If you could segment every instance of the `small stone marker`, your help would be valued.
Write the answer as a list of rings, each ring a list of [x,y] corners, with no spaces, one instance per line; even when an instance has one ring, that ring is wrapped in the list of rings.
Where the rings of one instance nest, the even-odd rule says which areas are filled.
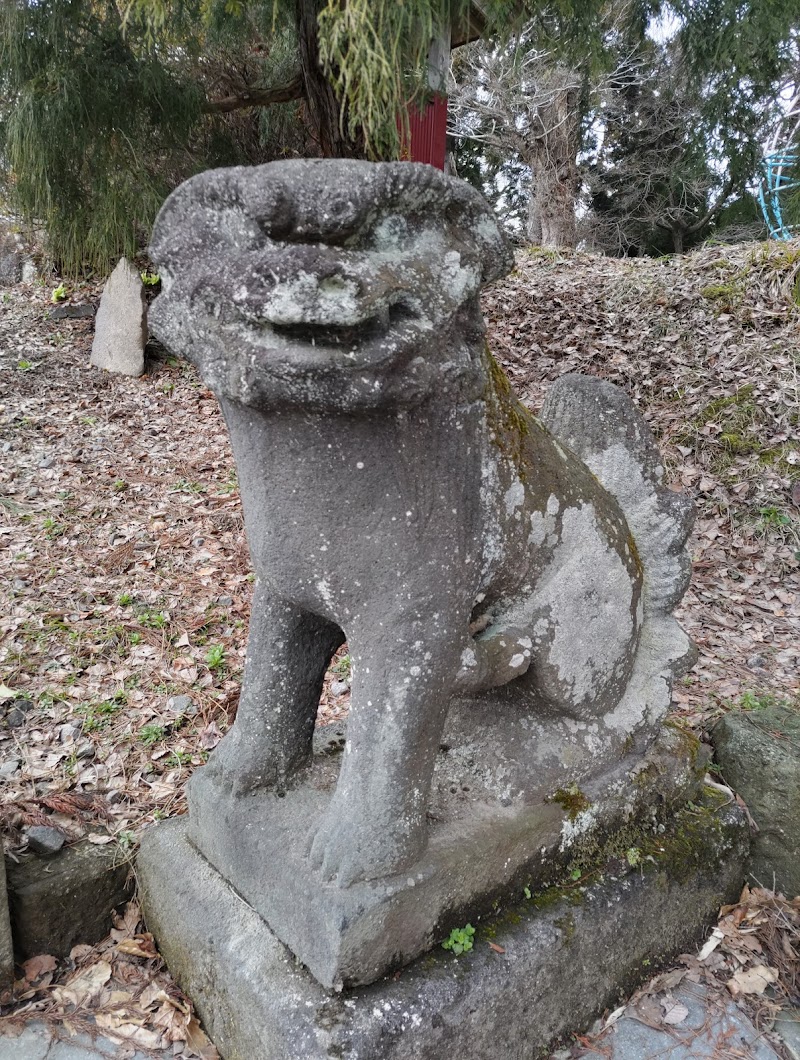
[[[93,944],[107,934],[112,925],[112,911],[131,899],[130,865],[121,857],[116,844],[98,845],[83,841],[48,854],[35,853],[31,843],[18,862],[7,861],[9,902],[14,945],[19,960],[46,953],[59,957],[68,955],[73,946],[79,943]],[[54,829],[42,827],[38,831],[50,832]],[[2,931],[0,927],[0,948],[2,943]],[[28,830],[29,840],[34,828]]]
[[[120,374],[136,377],[144,372],[144,350],[148,337],[146,314],[145,293],[139,272],[127,259],[122,258],[112,273],[105,285],[97,314],[90,364]]]
[[[753,838],[750,882],[782,892],[788,899],[800,894],[800,756],[800,714],[789,705],[771,704],[761,709],[731,711],[718,722],[712,734],[717,759],[726,782],[743,798],[759,830]]]
[[[21,282],[30,282],[36,278],[37,272],[35,264],[30,257],[25,242],[20,234],[16,231],[14,222],[8,219],[0,218],[0,286],[11,285]]]

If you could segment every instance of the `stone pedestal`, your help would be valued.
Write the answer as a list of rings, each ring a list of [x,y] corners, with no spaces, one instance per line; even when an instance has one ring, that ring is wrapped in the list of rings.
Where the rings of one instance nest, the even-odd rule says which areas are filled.
[[[172,971],[193,999],[224,1060],[263,1060],[353,1058],[360,1060],[437,1060],[449,1056],[479,1060],[494,1056],[525,1060],[536,1057],[557,1037],[582,1028],[663,962],[699,943],[723,902],[734,900],[740,890],[749,836],[740,810],[711,797],[675,815],[664,831],[648,829],[620,856],[605,857],[620,846],[613,838],[581,879],[525,897],[522,890],[492,916],[475,920],[474,950],[457,958],[439,946],[401,971],[368,987],[332,994],[326,991],[277,939],[251,905],[235,892],[188,841],[185,820],[158,825],[145,835],[138,863],[146,918]],[[460,874],[468,879],[472,871],[467,859]]]
[[[505,731],[500,741],[483,734],[479,743],[442,746],[438,757],[428,819],[428,841],[424,855],[409,871],[381,880],[342,886],[325,880],[307,862],[308,839],[331,799],[340,767],[342,730],[336,728],[318,743],[314,764],[305,778],[280,796],[271,791],[237,799],[220,787],[213,771],[200,769],[192,779],[186,837],[254,909],[324,987],[336,989],[367,984],[423,954],[454,927],[490,911],[510,893],[539,890],[595,855],[607,836],[632,836],[664,819],[670,810],[698,797],[704,770],[704,756],[693,736],[666,726],[645,754],[633,753],[599,775],[577,782],[578,765],[566,770],[537,799],[515,800],[499,798],[492,781],[464,763],[488,763],[509,745]]]

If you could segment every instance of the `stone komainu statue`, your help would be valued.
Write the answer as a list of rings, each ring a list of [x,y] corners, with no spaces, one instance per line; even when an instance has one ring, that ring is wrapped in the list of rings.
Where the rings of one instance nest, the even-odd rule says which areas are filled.
[[[310,761],[313,726],[326,666],[346,636],[353,664],[352,705],[336,792],[308,839],[310,864],[341,885],[388,876],[414,864],[424,850],[429,792],[440,745],[468,732],[487,748],[480,762],[464,762],[504,806],[537,799],[567,778],[591,777],[651,739],[670,702],[671,679],[687,665],[691,645],[670,614],[689,582],[690,502],[663,487],[659,455],[644,422],[621,390],[597,379],[568,375],[552,386],[539,420],[520,405],[487,349],[479,289],[512,268],[512,253],[488,205],[475,190],[424,165],[344,161],[291,161],[201,174],[174,192],[158,217],[152,247],[164,290],[152,309],[151,327],[170,350],[193,361],[221,403],[235,452],[256,581],[244,684],[236,723],[196,780],[228,799],[291,791]]]

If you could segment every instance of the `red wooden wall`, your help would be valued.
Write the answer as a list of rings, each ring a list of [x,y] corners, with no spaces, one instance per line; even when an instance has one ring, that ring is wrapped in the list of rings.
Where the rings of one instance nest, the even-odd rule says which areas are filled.
[[[441,170],[445,168],[447,112],[447,97],[437,94],[422,111],[413,106],[409,111],[410,147],[407,153],[408,160],[430,164]]]

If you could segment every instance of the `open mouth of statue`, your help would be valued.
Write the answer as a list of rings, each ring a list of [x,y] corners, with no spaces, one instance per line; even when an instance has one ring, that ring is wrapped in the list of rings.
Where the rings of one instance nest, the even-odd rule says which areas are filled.
[[[322,323],[314,321],[303,321],[292,323],[278,322],[262,319],[258,321],[262,329],[284,340],[289,344],[326,348],[351,349],[373,344],[393,332],[402,333],[408,325],[418,323],[419,315],[406,303],[398,301],[377,313],[351,324]]]

